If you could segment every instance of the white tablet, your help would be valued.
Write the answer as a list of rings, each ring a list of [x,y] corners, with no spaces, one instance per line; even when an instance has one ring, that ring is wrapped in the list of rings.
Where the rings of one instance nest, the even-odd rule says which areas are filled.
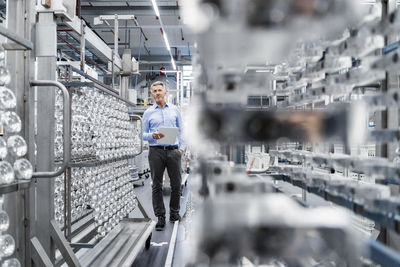
[[[173,145],[177,142],[176,141],[178,134],[178,128],[176,127],[160,127],[159,130],[160,133],[164,134],[164,137],[157,140],[157,144],[164,145]]]

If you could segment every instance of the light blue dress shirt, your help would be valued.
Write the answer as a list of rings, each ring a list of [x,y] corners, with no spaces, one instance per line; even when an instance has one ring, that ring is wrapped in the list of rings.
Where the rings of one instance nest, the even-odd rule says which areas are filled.
[[[163,108],[155,103],[154,105],[145,111],[143,117],[143,129],[144,135],[143,139],[149,142],[149,146],[154,146],[158,145],[156,139],[154,139],[152,135],[154,132],[158,132],[160,127],[178,127],[178,139],[175,144],[183,151],[186,149],[186,144],[183,135],[183,129],[182,120],[180,112],[176,106],[172,104],[165,104]]]

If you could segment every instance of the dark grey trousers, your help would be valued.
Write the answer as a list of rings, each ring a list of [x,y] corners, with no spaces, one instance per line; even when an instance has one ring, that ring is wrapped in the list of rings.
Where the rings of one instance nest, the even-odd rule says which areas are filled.
[[[170,205],[170,214],[178,214],[180,209],[181,181],[181,157],[180,153],[178,149],[170,150],[166,150],[155,148],[150,147],[149,154],[148,158],[151,171],[152,181],[152,199],[154,212],[156,217],[165,216],[165,208],[163,200],[162,185],[163,187],[163,176],[165,168],[167,168],[167,171],[170,178],[171,192]]]

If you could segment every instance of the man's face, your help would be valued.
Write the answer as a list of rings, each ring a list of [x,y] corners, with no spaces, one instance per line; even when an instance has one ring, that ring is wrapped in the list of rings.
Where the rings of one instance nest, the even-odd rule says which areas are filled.
[[[163,101],[166,95],[166,91],[164,87],[161,85],[157,85],[152,88],[152,96],[156,102],[157,103],[159,103]]]

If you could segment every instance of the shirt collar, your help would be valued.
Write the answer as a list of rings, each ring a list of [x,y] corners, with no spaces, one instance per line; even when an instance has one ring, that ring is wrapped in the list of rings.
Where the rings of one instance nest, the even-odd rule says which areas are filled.
[[[159,105],[155,103],[154,106],[153,104],[154,109],[160,108],[161,110],[161,106],[159,106]],[[164,108],[166,107],[170,107],[169,106],[167,102],[164,106]]]

